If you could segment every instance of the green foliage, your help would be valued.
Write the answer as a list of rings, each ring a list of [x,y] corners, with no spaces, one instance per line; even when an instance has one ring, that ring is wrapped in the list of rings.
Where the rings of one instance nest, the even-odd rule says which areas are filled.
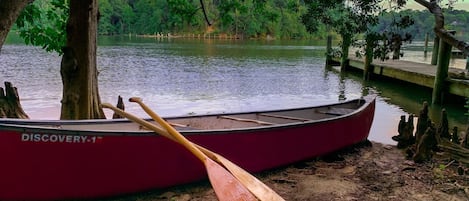
[[[99,34],[106,35],[134,33],[139,34],[172,33],[172,34],[193,33],[205,33],[207,27],[201,7],[200,1],[190,0],[100,0],[99,2],[101,17],[99,24]],[[219,33],[236,34],[241,35],[246,38],[271,36],[279,38],[305,38],[310,36],[301,22],[300,17],[306,10],[305,5],[302,1],[296,0],[233,0],[213,1],[203,0],[208,15],[209,21],[214,22],[212,28]]]
[[[133,11],[127,0],[99,0],[98,2],[101,16],[99,22],[99,31],[104,34],[110,35],[116,33],[122,32],[126,32],[130,30],[135,18]]]
[[[324,24],[329,30],[337,33],[341,36],[342,40],[340,44],[342,60],[345,60],[348,56],[349,47],[356,41],[356,36],[361,33],[364,33],[368,31],[368,27],[377,23],[377,18],[376,14],[382,9],[378,6],[381,0],[355,0],[349,1],[337,0],[327,1],[305,0],[307,7],[307,12],[302,15],[302,21],[305,25],[308,31],[313,32],[317,32],[320,24]]]
[[[16,23],[20,35],[24,40],[26,44],[31,44],[37,46],[42,46],[42,48],[49,52],[54,51],[62,55],[62,48],[66,42],[66,33],[65,29],[69,10],[68,7],[68,0],[37,0],[25,8],[20,15]]]

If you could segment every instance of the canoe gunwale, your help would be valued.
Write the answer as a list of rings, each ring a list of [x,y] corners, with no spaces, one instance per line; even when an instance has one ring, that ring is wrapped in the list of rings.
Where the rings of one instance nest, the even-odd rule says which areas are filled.
[[[145,136],[154,135],[154,131],[140,130],[96,130],[62,129],[59,125],[76,125],[97,124],[102,123],[111,124],[130,123],[131,121],[124,119],[108,119],[86,120],[36,120],[10,119],[0,119],[0,131],[5,130],[27,133],[45,133],[52,134],[75,135],[111,136],[124,136],[128,135],[135,136]],[[343,115],[335,116],[319,119],[313,119],[306,121],[302,121],[287,123],[267,125],[261,125],[254,127],[215,129],[207,129],[181,130],[180,132],[185,135],[225,134],[228,133],[234,133],[250,131],[265,131],[312,125],[347,118],[361,112],[367,108],[371,103],[375,101],[375,96],[368,96],[338,103],[309,107],[294,108],[288,109],[259,111],[251,112],[231,113],[200,115],[164,117],[166,120],[192,118],[205,117],[212,117],[238,115],[255,114],[278,112],[285,112],[299,110],[305,110],[318,108],[331,107],[348,104],[355,102],[362,105],[351,112]],[[150,118],[145,120],[152,121]],[[365,101],[364,103],[360,103],[360,101]]]

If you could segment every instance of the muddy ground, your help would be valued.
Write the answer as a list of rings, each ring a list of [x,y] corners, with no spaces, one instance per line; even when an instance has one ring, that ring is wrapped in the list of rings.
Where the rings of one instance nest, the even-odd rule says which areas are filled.
[[[303,162],[279,169],[274,170],[254,175],[273,189],[286,200],[311,201],[326,201],[330,200],[351,201],[359,200],[364,201],[384,200],[389,201],[460,201],[469,200],[469,175],[458,175],[459,163],[452,160],[443,153],[436,153],[432,162],[418,164],[406,159],[404,151],[398,149],[394,146],[380,144],[374,143],[357,146],[330,156]],[[164,200],[184,201],[193,200],[199,201],[217,200],[214,192],[207,181],[199,183],[160,191],[148,192],[115,198],[111,200],[159,201]]]

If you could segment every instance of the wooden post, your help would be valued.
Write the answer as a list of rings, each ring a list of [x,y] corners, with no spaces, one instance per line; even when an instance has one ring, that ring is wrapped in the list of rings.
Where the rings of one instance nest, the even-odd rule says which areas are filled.
[[[440,40],[438,36],[436,36],[435,35],[433,48],[432,55],[431,65],[437,65],[438,61],[439,50]]]
[[[443,103],[444,93],[446,93],[447,89],[445,89],[446,85],[446,80],[448,76],[448,72],[449,64],[451,56],[451,52],[452,46],[442,40],[440,40],[440,46],[438,59],[437,66],[437,71],[435,76],[433,92],[432,97],[432,104],[439,104]],[[454,34],[455,32],[454,31],[450,31],[450,33]]]
[[[349,59],[348,57],[350,45],[352,44],[352,36],[347,35],[343,35],[342,38],[342,46],[341,65],[341,72],[345,72],[346,69],[349,65]]]
[[[332,64],[332,36],[329,34],[327,37],[326,55],[326,69],[327,69],[331,68]]]
[[[426,58],[427,57],[428,47],[429,34],[427,32],[425,36],[424,52],[424,57]]]
[[[116,105],[116,107],[122,110],[125,110],[125,106],[122,98],[119,94],[118,99],[118,101]],[[120,115],[116,113],[114,113],[112,118],[115,119],[116,119],[125,118]]]
[[[367,81],[368,80],[369,80],[371,75],[373,72],[373,67],[371,64],[371,63],[373,59],[373,49],[372,45],[373,41],[370,39],[366,39],[365,56],[364,68],[363,75],[363,79]]]
[[[467,59],[466,57],[466,70],[469,70],[469,55],[466,55]]]

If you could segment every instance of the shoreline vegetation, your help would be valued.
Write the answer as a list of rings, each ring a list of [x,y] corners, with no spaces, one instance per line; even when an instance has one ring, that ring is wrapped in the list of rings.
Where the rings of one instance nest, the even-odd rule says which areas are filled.
[[[201,11],[199,2],[184,2],[160,0],[152,1],[137,0],[133,1],[121,1],[99,0],[99,14],[98,35],[103,36],[126,35],[134,35],[162,37],[171,32],[171,36],[194,35],[218,35],[241,39],[318,39],[325,40],[331,33],[334,40],[341,39],[340,35],[330,31],[323,23],[318,23],[315,33],[309,33],[302,21],[302,17],[307,11],[307,4],[301,1],[278,2],[271,0],[258,4],[254,1],[237,2],[221,1],[205,2],[206,15]],[[427,10],[415,10],[407,9],[403,10],[381,13],[379,17],[379,24],[371,29],[377,33],[387,32],[392,29],[389,25],[393,23],[402,16],[410,16],[415,22],[409,27],[399,33],[412,33],[412,41],[423,41],[428,33],[433,38],[434,16]],[[445,20],[448,28],[456,31],[456,37],[463,40],[469,40],[469,27],[465,25],[469,23],[469,11],[459,10],[452,10],[444,9]],[[39,9],[44,11],[55,8],[44,0],[36,0],[33,4],[37,4]],[[22,29],[17,25],[13,25],[12,30]]]
[[[145,34],[132,34],[130,33],[126,36],[132,37],[153,38],[179,38],[200,39],[206,39],[233,40],[242,40],[245,38],[241,35],[231,34],[213,34],[209,33],[205,34],[194,34],[196,33],[190,34],[173,34],[169,33],[163,34],[165,33]],[[273,38],[269,36],[265,39],[270,40],[268,39],[273,39]]]

